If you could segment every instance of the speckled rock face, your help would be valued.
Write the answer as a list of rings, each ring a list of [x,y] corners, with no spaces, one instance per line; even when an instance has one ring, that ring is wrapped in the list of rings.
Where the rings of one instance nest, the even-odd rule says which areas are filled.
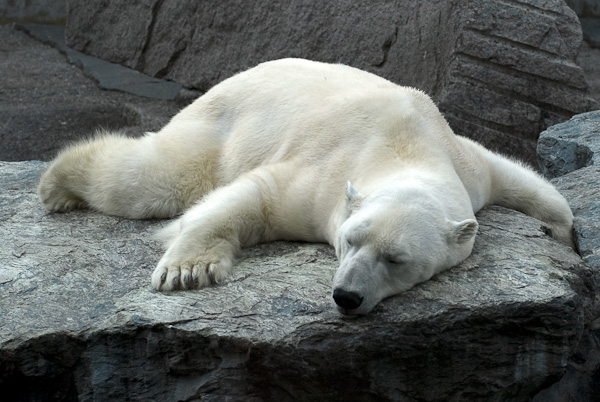
[[[544,175],[552,180],[559,190],[568,200],[574,215],[574,232],[579,253],[590,268],[596,284],[600,283],[600,166],[600,110],[575,116],[569,121],[556,125],[541,133],[537,149],[538,160]],[[600,353],[596,339],[600,338],[600,299],[596,290],[595,301],[589,314],[592,323],[584,333],[572,358],[580,363],[571,365],[562,379],[551,387],[538,395],[534,402],[560,402],[566,400],[595,400],[599,386],[600,362]]]
[[[575,216],[575,223],[576,239],[580,253],[587,263],[596,269],[597,278],[600,282],[600,146],[600,110],[575,116],[568,121],[552,127],[540,134],[540,139],[538,145],[538,158],[543,174],[548,178],[553,178],[553,182],[568,200]]]
[[[513,211],[494,207],[479,213],[480,229],[472,256],[464,263],[403,294],[385,300],[368,316],[352,319],[341,317],[331,308],[331,279],[338,263],[329,245],[278,242],[247,249],[229,279],[221,285],[196,291],[161,293],[151,290],[149,276],[162,251],[151,235],[164,221],[133,221],[82,211],[66,214],[47,214],[35,195],[36,182],[45,164],[37,162],[0,163],[0,288],[0,391],[16,400],[42,400],[49,394],[56,400],[104,401],[115,400],[339,400],[359,397],[368,401],[391,400],[402,401],[525,400],[558,379],[567,371],[569,359],[589,325],[595,288],[591,271],[574,252],[551,239],[540,222]]]
[[[560,177],[576,170],[593,165],[600,166],[600,110],[578,115],[563,123],[551,127],[541,133],[537,147],[537,158],[543,174],[548,178]]]

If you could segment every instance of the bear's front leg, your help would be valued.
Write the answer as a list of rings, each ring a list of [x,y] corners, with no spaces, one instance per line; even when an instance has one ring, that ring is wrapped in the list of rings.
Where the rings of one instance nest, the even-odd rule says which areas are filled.
[[[210,235],[204,236],[191,230],[184,230],[173,242],[159,262],[152,276],[152,285],[155,289],[165,291],[200,288],[215,283],[219,283],[227,277],[231,269],[238,249],[235,245],[235,240],[231,239],[214,237]]]
[[[218,189],[210,194],[201,202],[190,209],[180,218],[162,230],[158,235],[166,241],[167,249],[152,275],[152,285],[155,289],[165,291],[200,288],[224,280],[230,272],[235,259],[242,246],[250,246],[264,240],[267,227],[267,219],[264,215],[267,209],[263,208],[265,188],[248,178],[242,178],[227,186]]]

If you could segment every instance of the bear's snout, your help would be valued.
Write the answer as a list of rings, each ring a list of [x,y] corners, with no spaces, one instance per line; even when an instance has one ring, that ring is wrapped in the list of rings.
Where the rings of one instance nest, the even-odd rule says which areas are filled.
[[[336,304],[341,307],[346,311],[353,310],[357,308],[362,304],[363,298],[361,295],[355,292],[351,292],[340,288],[336,288],[333,292],[333,298]]]

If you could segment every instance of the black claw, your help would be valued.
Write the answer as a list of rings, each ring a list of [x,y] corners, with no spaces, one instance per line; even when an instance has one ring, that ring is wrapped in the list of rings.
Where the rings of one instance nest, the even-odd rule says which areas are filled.
[[[214,274],[211,270],[207,270],[209,271],[207,272],[209,280],[211,284],[212,285],[216,284],[216,282]]]

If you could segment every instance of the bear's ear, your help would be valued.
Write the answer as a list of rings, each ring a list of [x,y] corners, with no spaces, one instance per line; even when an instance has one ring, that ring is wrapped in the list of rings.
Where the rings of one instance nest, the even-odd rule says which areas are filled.
[[[349,211],[354,211],[359,208],[364,196],[357,191],[352,185],[350,181],[348,181],[346,191],[346,206]]]
[[[460,222],[453,221],[449,221],[450,227],[450,239],[459,244],[466,243],[474,237],[478,230],[478,224],[476,220],[472,219],[467,219]]]

